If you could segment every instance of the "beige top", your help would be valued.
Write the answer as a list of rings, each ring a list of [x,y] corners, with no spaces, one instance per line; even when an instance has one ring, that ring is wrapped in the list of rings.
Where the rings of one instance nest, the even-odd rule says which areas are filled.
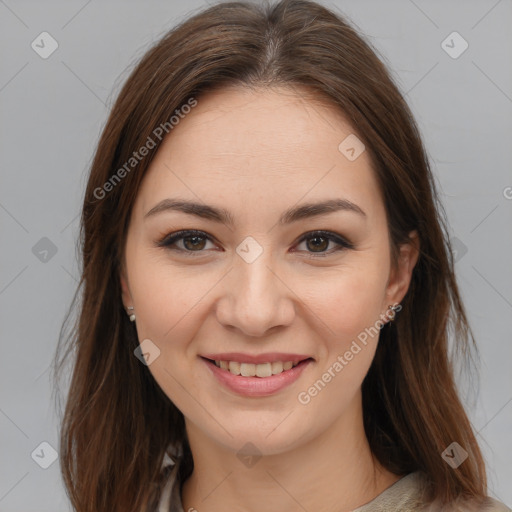
[[[512,512],[510,508],[492,498],[488,498],[483,506],[475,507],[467,503],[458,503],[442,510],[438,507],[433,506],[427,509],[422,507],[420,495],[424,481],[421,472],[414,472],[400,479],[368,503],[359,507],[351,512],[416,512],[420,511],[427,512]],[[164,489],[158,508],[158,512],[185,512],[183,508],[180,493],[180,487],[177,483],[177,477],[180,460],[179,456],[173,459],[166,454],[161,468],[171,465],[174,466],[170,474],[169,479]]]

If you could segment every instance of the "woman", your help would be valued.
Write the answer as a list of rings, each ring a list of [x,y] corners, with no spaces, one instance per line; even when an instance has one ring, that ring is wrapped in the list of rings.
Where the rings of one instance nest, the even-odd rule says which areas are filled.
[[[447,348],[450,328],[463,356],[471,349],[473,340],[455,280],[449,241],[429,164],[411,112],[376,54],[344,20],[313,1],[286,0],[268,8],[246,3],[224,3],[206,9],[175,28],[144,56],[120,92],[99,142],[86,189],[82,217],[83,286],[79,318],[69,337],[76,352],[61,436],[60,464],[71,501],[77,512],[171,510],[176,511],[261,510],[356,511],[395,510],[508,510],[504,505],[487,497],[485,463],[456,390]]]

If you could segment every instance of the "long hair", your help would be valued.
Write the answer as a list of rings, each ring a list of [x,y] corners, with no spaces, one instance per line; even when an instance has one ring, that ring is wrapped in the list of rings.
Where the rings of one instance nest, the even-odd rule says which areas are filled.
[[[140,184],[164,137],[155,137],[155,129],[163,126],[172,138],[170,117],[212,89],[233,86],[256,88],[284,86],[307,92],[344,114],[368,149],[384,201],[393,256],[412,230],[419,234],[420,253],[401,311],[394,322],[382,329],[375,358],[362,385],[364,425],[372,452],[382,465],[397,476],[421,469],[428,481],[428,500],[445,503],[465,496],[480,499],[486,495],[486,474],[482,455],[457,390],[449,341],[453,341],[458,356],[465,357],[476,348],[456,283],[446,220],[419,131],[408,106],[377,52],[339,15],[309,0],[284,0],[274,5],[237,2],[221,3],[198,12],[174,28],[146,52],[125,83],[112,108],[94,155],[84,196],[80,230],[81,278],[71,307],[62,326],[54,364],[57,375],[71,354],[72,370],[60,437],[60,465],[68,496],[77,512],[147,511],[156,505],[162,485],[161,465],[167,446],[183,446],[184,458],[179,472],[182,483],[191,473],[194,465],[186,437],[183,415],[160,389],[149,371],[132,353],[139,346],[135,331],[123,308],[119,273],[131,211]],[[467,451],[468,457],[455,471],[440,455],[455,440]],[[129,159],[151,139],[154,147],[138,162]],[[77,312],[74,322],[69,321],[72,310]]]

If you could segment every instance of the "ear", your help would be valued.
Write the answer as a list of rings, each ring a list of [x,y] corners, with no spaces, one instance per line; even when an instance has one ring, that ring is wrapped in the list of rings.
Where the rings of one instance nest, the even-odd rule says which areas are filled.
[[[124,261],[122,262],[120,273],[120,280],[123,304],[125,309],[133,305],[133,302],[129,288],[129,285]]]
[[[385,309],[392,304],[399,304],[408,291],[412,275],[413,270],[417,262],[419,255],[419,238],[416,231],[409,232],[409,241],[400,246],[398,260],[395,268],[393,264],[390,274],[386,291],[386,304],[383,305]]]

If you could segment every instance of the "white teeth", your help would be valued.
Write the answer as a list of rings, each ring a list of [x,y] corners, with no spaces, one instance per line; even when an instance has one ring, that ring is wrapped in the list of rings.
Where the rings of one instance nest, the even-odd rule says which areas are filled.
[[[283,363],[279,361],[277,362],[273,362],[272,365],[272,374],[277,374],[282,372],[283,370]]]
[[[236,375],[240,375],[241,373],[241,364],[237,362],[231,361],[230,360],[228,368],[230,372]]]
[[[245,377],[255,376],[256,374],[256,364],[245,363],[241,363],[240,366],[241,375]]]
[[[256,376],[261,377],[268,377],[272,375],[272,364],[270,363],[263,363],[265,364],[260,364],[256,365]]]
[[[291,361],[281,362],[282,361],[274,362],[269,362],[260,364],[244,363],[233,361],[217,361],[216,359],[215,364],[216,366],[226,370],[235,375],[240,375],[246,377],[253,377],[255,376],[263,378],[282,373],[282,372],[290,369],[298,364]]]

